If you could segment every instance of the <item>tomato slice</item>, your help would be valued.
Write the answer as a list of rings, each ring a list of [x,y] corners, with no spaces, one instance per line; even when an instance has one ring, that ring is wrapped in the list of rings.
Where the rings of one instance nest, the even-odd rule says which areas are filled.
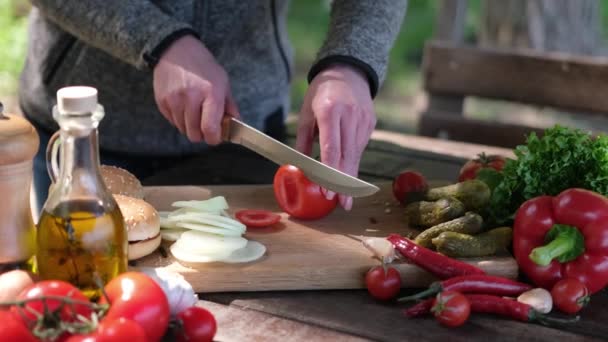
[[[273,225],[279,222],[281,217],[279,215],[266,210],[256,209],[244,209],[236,212],[235,217],[242,223],[249,227],[259,228]]]

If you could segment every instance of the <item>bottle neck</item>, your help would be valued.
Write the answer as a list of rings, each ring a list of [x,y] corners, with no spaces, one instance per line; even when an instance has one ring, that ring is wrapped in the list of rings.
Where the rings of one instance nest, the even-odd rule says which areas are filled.
[[[98,150],[98,136],[96,128],[90,130],[75,132],[74,131],[62,130],[60,134],[62,142],[61,153],[60,157],[61,161],[60,173],[59,178],[63,180],[76,181],[96,182],[99,175],[100,162]],[[95,179],[86,179],[91,177]]]

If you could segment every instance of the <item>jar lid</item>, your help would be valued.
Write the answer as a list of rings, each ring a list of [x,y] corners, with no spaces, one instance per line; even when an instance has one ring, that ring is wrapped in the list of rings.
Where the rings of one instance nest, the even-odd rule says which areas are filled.
[[[17,164],[28,160],[32,160],[34,156],[37,152],[39,147],[39,137],[37,132],[30,122],[22,117],[10,114],[4,114],[2,105],[0,102],[0,165]]]

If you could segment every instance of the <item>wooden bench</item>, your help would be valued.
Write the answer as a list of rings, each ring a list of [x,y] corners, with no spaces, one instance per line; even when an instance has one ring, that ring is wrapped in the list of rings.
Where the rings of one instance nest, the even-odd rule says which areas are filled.
[[[463,44],[463,29],[467,0],[443,1],[438,18],[436,35],[425,47],[422,67],[424,88],[429,96],[429,104],[422,114],[419,124],[419,134],[423,135],[511,148],[525,141],[525,136],[531,132],[542,133],[542,128],[514,123],[505,124],[495,120],[481,120],[464,117],[464,99],[469,96],[510,101],[539,106],[546,106],[566,110],[576,111],[576,115],[605,115],[608,111],[608,58],[578,56],[560,53],[543,53],[527,50],[484,48]]]

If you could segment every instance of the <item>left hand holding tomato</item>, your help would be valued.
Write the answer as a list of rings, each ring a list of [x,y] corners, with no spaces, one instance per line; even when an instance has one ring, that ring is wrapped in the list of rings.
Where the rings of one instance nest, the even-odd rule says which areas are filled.
[[[303,105],[299,117],[296,148],[307,155],[311,153],[316,128],[318,128],[321,157],[323,163],[356,177],[358,172],[361,155],[370,138],[376,123],[369,83],[364,74],[351,66],[336,64],[320,72],[312,81],[305,96]],[[352,197],[338,195],[341,206],[348,211],[352,208]],[[326,198],[330,200],[336,195],[332,192],[323,190]]]

